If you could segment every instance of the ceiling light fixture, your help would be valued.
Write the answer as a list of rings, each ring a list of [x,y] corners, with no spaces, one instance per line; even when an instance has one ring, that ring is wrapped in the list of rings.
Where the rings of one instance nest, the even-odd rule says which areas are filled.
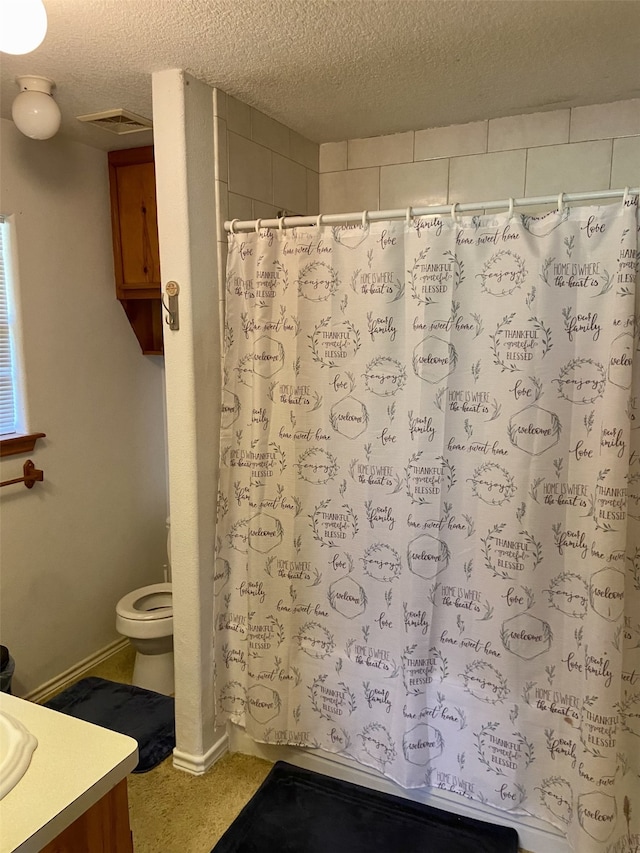
[[[52,95],[52,90],[55,86],[54,81],[48,78],[30,75],[16,78],[17,83],[21,91],[15,99],[12,106],[12,118],[19,130],[25,135],[31,138],[40,140],[52,138],[60,128],[61,116],[60,110]]]
[[[47,15],[42,0],[0,0],[0,51],[10,54],[19,55],[29,53],[37,48],[43,42],[47,29]]]

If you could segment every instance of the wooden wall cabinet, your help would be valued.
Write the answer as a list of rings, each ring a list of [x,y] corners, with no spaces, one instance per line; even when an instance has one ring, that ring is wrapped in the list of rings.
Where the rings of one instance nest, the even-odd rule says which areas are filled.
[[[139,148],[108,152],[114,260],[117,298],[121,303],[144,354],[163,354],[161,295],[161,283],[157,221],[154,157],[152,145]]]

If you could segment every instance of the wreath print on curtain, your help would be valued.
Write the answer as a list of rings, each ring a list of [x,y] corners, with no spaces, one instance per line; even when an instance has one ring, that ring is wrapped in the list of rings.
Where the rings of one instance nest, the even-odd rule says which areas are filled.
[[[411,221],[229,235],[215,612],[215,695],[220,719],[234,721],[260,742],[305,746],[341,754],[379,771],[405,788],[436,787],[513,812],[531,814],[561,829],[580,853],[640,851],[640,538],[640,479],[637,338],[638,199],[611,206],[567,209],[539,217],[418,218]]]

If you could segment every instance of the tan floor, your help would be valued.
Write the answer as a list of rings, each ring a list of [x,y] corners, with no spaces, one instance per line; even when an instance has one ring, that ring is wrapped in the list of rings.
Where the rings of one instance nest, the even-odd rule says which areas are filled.
[[[128,777],[130,816],[135,853],[208,853],[257,789],[271,768],[269,763],[261,759],[236,753],[226,755],[204,775],[196,777],[174,768],[170,758],[146,774],[133,774]]]
[[[133,833],[135,853],[208,853],[263,781],[271,767],[270,763],[255,757],[237,753],[226,755],[202,776],[196,777],[174,768],[170,757],[148,773],[129,775],[128,780],[130,822]],[[134,657],[133,650],[127,649],[97,667],[87,674],[125,683],[131,683]]]
[[[130,774],[127,781],[129,796],[129,810],[135,853],[208,853],[258,788],[271,768],[271,764],[261,759],[236,753],[226,755],[205,774],[197,777],[174,768],[170,757],[152,770],[143,774]],[[123,683],[131,683],[135,652],[128,648],[93,669],[86,676],[96,676]]]

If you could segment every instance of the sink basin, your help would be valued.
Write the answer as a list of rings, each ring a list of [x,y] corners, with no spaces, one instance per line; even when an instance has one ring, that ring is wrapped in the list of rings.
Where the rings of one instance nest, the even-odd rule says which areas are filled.
[[[26,728],[21,722],[5,712],[0,712],[0,800],[4,797],[20,780],[28,768],[34,751],[38,744],[37,740]]]

